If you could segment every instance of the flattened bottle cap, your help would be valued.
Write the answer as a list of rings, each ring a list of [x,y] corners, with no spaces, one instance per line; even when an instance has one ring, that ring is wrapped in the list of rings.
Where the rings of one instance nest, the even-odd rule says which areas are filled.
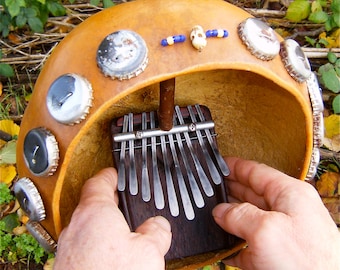
[[[74,74],[66,74],[57,78],[52,84],[49,89],[47,96],[47,106],[48,110],[53,118],[60,123],[72,125],[81,122],[87,115],[92,104],[93,97],[92,96],[92,88],[89,82],[84,78],[78,75]]]
[[[44,205],[40,195],[37,189],[32,181],[28,178],[25,177],[18,180],[14,185],[14,192],[17,199],[21,207],[24,211],[29,217],[33,221],[40,221],[46,218]]]
[[[308,172],[306,178],[306,180],[311,180],[316,176],[318,165],[320,161],[320,150],[318,148],[314,147],[312,152],[312,156]]]
[[[281,43],[280,55],[287,71],[295,80],[301,83],[307,80],[310,76],[311,72],[311,68],[308,60],[298,43],[294,40],[288,39]]]
[[[258,19],[254,18],[248,18],[241,23],[238,27],[238,32],[239,36],[242,41],[247,47],[250,52],[258,58],[262,60],[270,60],[279,54],[280,48],[280,43],[276,35],[274,30],[266,24]]]
[[[148,50],[145,42],[141,36],[134,32],[129,30],[121,30],[112,33],[105,37],[101,43],[97,51],[97,64],[105,76],[108,76],[114,79],[116,78],[120,80],[127,79],[137,76],[144,71],[148,62]]]
[[[315,73],[311,72],[311,74],[307,81],[306,81],[309,94],[313,110],[313,114],[317,114],[324,111],[324,105],[322,97],[322,93],[318,83],[317,77],[316,77]]]
[[[32,173],[37,176],[45,176],[52,175],[56,171],[58,164],[59,156],[59,152],[58,145],[56,139],[52,133],[44,128],[36,128],[29,131],[26,136],[24,140],[24,155],[26,164]]]
[[[40,223],[33,221],[29,221],[26,223],[26,227],[28,231],[38,242],[45,250],[46,251],[50,253],[53,253],[57,251],[57,244],[47,231],[44,229]]]

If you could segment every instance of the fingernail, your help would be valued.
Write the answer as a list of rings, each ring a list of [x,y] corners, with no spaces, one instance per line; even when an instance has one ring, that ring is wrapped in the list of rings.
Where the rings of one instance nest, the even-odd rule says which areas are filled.
[[[213,217],[218,218],[220,218],[224,215],[226,211],[232,207],[232,205],[228,203],[221,203],[223,204],[218,204],[212,211],[212,213]]]

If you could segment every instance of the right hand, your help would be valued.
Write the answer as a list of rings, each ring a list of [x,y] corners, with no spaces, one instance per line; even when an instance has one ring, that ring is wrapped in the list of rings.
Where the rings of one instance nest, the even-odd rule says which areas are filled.
[[[215,220],[224,230],[246,240],[248,247],[243,250],[236,256],[225,262],[229,265],[236,266],[244,270],[249,269],[273,270],[282,269],[286,270],[309,269],[340,269],[340,234],[336,226],[322,202],[316,190],[309,184],[286,175],[266,165],[235,158],[227,158],[227,163],[230,167],[231,175],[227,178],[230,195],[243,203],[224,203],[214,207],[213,214]]]

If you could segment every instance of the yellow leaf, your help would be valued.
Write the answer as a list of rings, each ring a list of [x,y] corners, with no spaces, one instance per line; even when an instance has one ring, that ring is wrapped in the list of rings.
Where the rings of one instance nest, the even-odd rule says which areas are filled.
[[[225,270],[242,270],[240,268],[226,265]]]
[[[13,181],[17,174],[16,169],[17,168],[13,165],[9,165],[5,166],[0,166],[0,182],[7,183],[5,184],[10,185],[12,181]]]
[[[1,130],[13,136],[18,136],[20,129],[20,127],[16,124],[15,124],[13,120],[1,120],[0,123],[0,130]],[[2,140],[0,140],[0,147],[4,145],[6,142]]]
[[[55,259],[54,257],[49,259],[48,259],[44,265],[43,269],[46,270],[52,270],[54,265],[54,261]]]
[[[333,114],[329,116],[324,118],[325,136],[325,137],[330,138],[331,138],[339,134],[340,134],[340,115]]]
[[[322,174],[320,178],[316,183],[316,187],[321,197],[333,197],[338,195],[338,185],[340,181],[340,175],[339,173],[331,172],[327,172],[323,174]]]

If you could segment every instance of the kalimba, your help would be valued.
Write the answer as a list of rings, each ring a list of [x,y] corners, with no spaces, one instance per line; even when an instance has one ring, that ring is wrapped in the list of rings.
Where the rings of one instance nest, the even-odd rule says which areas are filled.
[[[68,224],[79,199],[81,188],[86,180],[104,167],[113,166],[117,168],[119,177],[120,206],[132,230],[149,216],[162,215],[169,219],[173,232],[172,246],[166,257],[168,268],[195,267],[231,254],[239,242],[235,237],[221,230],[213,221],[210,210],[218,203],[227,201],[226,177],[229,171],[221,156],[237,156],[263,162],[299,179],[311,178],[315,174],[322,137],[322,101],[317,81],[300,46],[294,40],[284,40],[261,20],[254,18],[244,11],[224,1],[216,0],[183,0],[177,1],[139,0],[118,5],[95,14],[76,27],[53,51],[43,68],[36,83],[33,94],[22,121],[17,148],[17,165],[20,178],[14,189],[22,207],[30,217],[27,227],[47,250],[55,251],[58,238],[63,228]]]

